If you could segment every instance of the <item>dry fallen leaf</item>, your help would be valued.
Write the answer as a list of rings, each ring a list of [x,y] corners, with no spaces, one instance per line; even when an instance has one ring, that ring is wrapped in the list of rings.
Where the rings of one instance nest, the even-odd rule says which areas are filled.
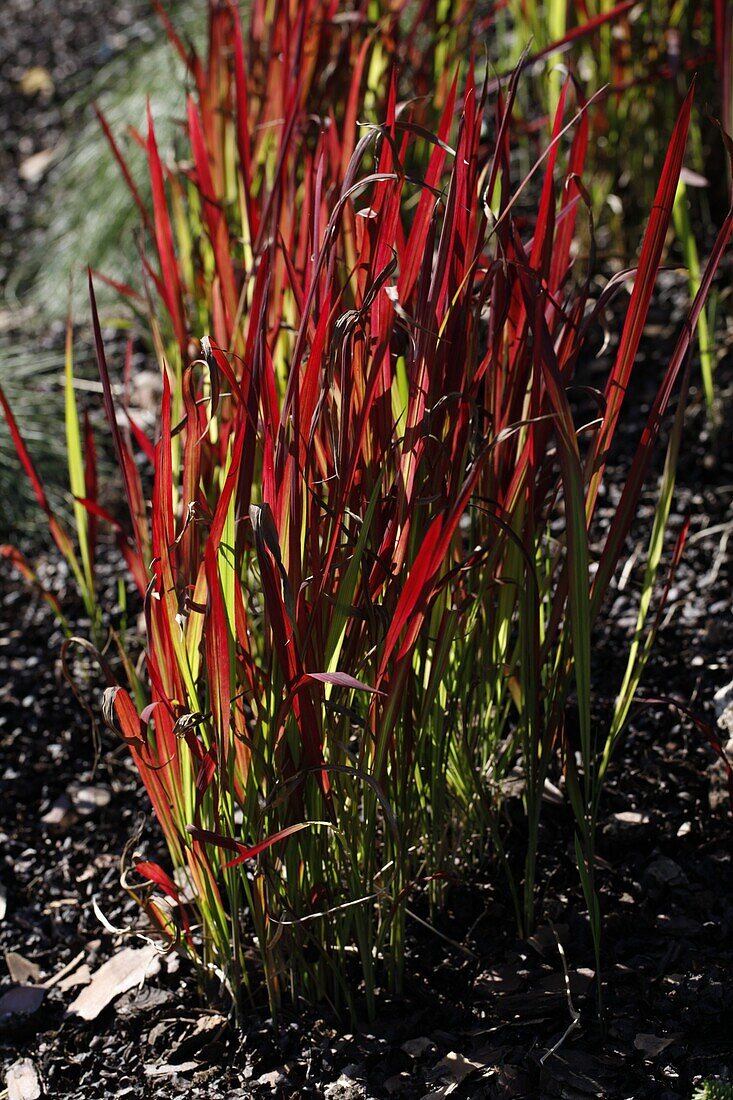
[[[22,985],[11,987],[0,999],[0,1018],[15,1015],[29,1015],[36,1011],[43,1002],[46,990],[42,986]]]
[[[635,1048],[646,1056],[652,1058],[656,1057],[675,1041],[681,1037],[681,1033],[674,1033],[668,1036],[661,1037],[645,1033],[638,1033],[633,1044]]]
[[[711,810],[715,811],[729,807],[730,796],[728,785],[727,771],[724,761],[717,758],[706,770],[709,781],[708,801]],[[727,756],[731,755],[726,748]]]
[[[160,957],[156,948],[151,944],[141,948],[125,948],[95,971],[90,982],[70,1005],[67,1012],[79,1016],[88,1021],[94,1020],[111,1001],[121,994],[141,984],[160,970]]]
[[[732,681],[714,693],[713,700],[716,712],[718,727],[730,736],[733,734],[733,681]]]
[[[430,1076],[434,1079],[443,1082],[443,1086],[436,1091],[425,1094],[422,1100],[440,1100],[450,1096],[457,1091],[463,1080],[473,1073],[486,1068],[486,1062],[481,1060],[472,1060],[459,1053],[451,1051],[435,1066]]]
[[[41,970],[36,964],[16,952],[5,952],[5,959],[10,977],[13,982],[19,984],[35,983],[39,981],[41,977]]]
[[[528,938],[527,943],[541,956],[549,955],[553,958],[557,958],[558,948],[558,942],[566,944],[569,934],[569,928],[567,924],[559,923],[542,925],[537,928],[533,935]]]
[[[42,1094],[41,1083],[34,1063],[29,1058],[21,1058],[10,1066],[6,1074],[6,1084],[8,1100],[37,1100]]]
[[[45,988],[49,989],[58,984],[63,989],[62,982],[80,966],[85,956],[85,951],[82,950],[51,977],[43,983]],[[89,975],[88,967],[85,964],[84,968]],[[89,950],[93,949],[91,944],[88,944]]]

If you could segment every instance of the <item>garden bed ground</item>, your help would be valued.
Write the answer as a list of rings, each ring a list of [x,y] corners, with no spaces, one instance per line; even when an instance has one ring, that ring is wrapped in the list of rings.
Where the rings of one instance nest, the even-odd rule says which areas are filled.
[[[604,974],[608,1017],[606,1037],[600,1033],[593,1002],[592,955],[564,809],[547,807],[543,839],[543,922],[530,942],[517,940],[502,884],[488,873],[453,889],[436,930],[469,950],[462,951],[413,922],[406,992],[401,1000],[382,1000],[377,1022],[341,1023],[326,1012],[287,1007],[275,1033],[263,1003],[256,1003],[241,1035],[200,1000],[189,965],[178,959],[152,963],[160,972],[116,999],[89,1023],[65,1014],[80,988],[56,982],[29,1014],[5,1015],[0,1051],[5,1069],[22,1056],[31,1060],[49,1096],[66,1097],[194,1095],[232,1097],[421,1097],[431,1094],[460,1097],[689,1097],[696,1077],[733,1073],[730,1021],[733,1007],[733,875],[723,779],[704,743],[668,710],[641,711],[614,770],[604,805],[599,874],[606,931]],[[115,928],[136,926],[136,908],[119,887],[119,857],[147,808],[136,777],[110,733],[104,733],[101,764],[93,776],[90,726],[55,667],[61,637],[48,610],[11,578],[3,577],[0,600],[0,732],[5,796],[2,879],[7,910],[0,925],[0,945],[17,978],[3,977],[2,991],[14,989],[22,962],[7,953],[18,952],[33,968],[23,981],[38,986],[77,959],[73,973],[82,978],[131,943],[105,929],[93,904]],[[707,714],[713,688],[730,673],[729,562],[719,568],[715,599],[693,587],[714,565],[717,536],[695,542],[679,581],[677,616],[663,633],[645,691],[694,701]],[[679,494],[696,508],[694,530],[719,521],[733,490],[733,472],[724,461],[705,473],[709,488],[699,493],[700,467],[688,457],[690,487]],[[558,939],[563,947],[580,1024],[556,1054],[541,1060],[571,1022]]]
[[[733,871],[724,775],[701,736],[667,706],[640,709],[610,777],[603,806],[599,872],[605,928],[604,980],[607,1020],[602,1034],[595,1009],[592,953],[565,808],[547,805],[542,840],[540,928],[530,942],[517,939],[503,884],[492,869],[476,869],[468,881],[454,886],[434,932],[413,920],[405,995],[381,1001],[377,1021],[340,1022],[327,1011],[286,1006],[276,1032],[260,999],[240,1032],[201,999],[188,964],[176,957],[151,961],[145,981],[120,994],[90,1022],[66,1013],[84,986],[77,983],[125,948],[146,946],[108,930],[98,913],[117,929],[137,926],[137,909],[119,886],[119,859],[148,809],[135,773],[110,732],[104,732],[96,773],[89,722],[57,670],[61,636],[48,609],[4,567],[0,580],[0,771],[2,782],[0,893],[0,972],[0,1084],[14,1097],[21,1068],[52,1097],[258,1097],[354,1099],[360,1097],[593,1097],[688,1100],[695,1081],[708,1076],[733,1077]],[[672,526],[689,510],[692,537],[671,598],[675,616],[660,631],[658,648],[643,685],[646,697],[674,697],[712,720],[714,692],[733,678],[732,562],[727,550],[733,488],[731,363],[723,360],[718,377],[729,412],[713,445],[705,436],[705,413],[696,405],[691,411]],[[0,86],[0,125],[5,127],[1,266],[10,263],[41,187],[19,176],[18,140],[29,138],[23,157],[42,149],[56,124],[53,106],[20,98],[14,72]],[[57,35],[20,0],[3,5],[4,51],[29,49],[27,69],[37,60],[53,74],[57,97],[98,63],[102,24],[82,39],[73,31],[91,18],[83,0],[64,5],[70,33]],[[638,436],[659,352],[680,314],[681,281],[670,279],[648,333],[624,449]],[[599,696],[611,697],[618,682],[618,633],[631,633],[634,573],[613,610],[614,631],[600,637],[596,664]],[[579,1024],[555,1053],[545,1057],[571,1023],[563,959]],[[40,563],[48,583],[63,595],[65,577],[48,561]],[[108,588],[114,592],[114,562],[108,562]],[[152,852],[157,834],[150,825],[145,835]]]

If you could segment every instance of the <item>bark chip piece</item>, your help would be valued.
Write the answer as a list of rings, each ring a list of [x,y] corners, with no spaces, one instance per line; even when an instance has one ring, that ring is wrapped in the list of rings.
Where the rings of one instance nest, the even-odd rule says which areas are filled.
[[[10,1066],[6,1074],[6,1084],[8,1100],[38,1100],[42,1095],[41,1083],[34,1063],[29,1058],[21,1058]]]

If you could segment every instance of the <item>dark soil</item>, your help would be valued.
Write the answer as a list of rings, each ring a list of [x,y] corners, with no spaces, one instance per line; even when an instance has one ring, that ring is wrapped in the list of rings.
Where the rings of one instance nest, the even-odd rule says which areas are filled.
[[[599,1029],[593,992],[593,957],[565,808],[546,807],[542,844],[542,922],[531,941],[518,941],[501,881],[490,871],[454,891],[436,929],[471,952],[465,955],[417,924],[413,926],[406,993],[399,1001],[383,998],[377,1022],[354,1025],[313,1009],[287,1007],[276,1033],[263,1004],[254,1006],[241,1034],[203,1002],[187,963],[171,959],[143,986],[121,996],[90,1024],[65,1014],[78,989],[54,984],[34,1012],[5,1016],[0,1048],[6,1067],[26,1056],[36,1067],[48,1095],[57,1097],[140,1096],[302,1097],[622,1097],[688,1100],[695,1079],[733,1073],[733,873],[724,778],[705,742],[667,707],[641,710],[611,775],[604,803],[599,868],[605,927],[606,1035]],[[2,882],[8,911],[0,925],[0,946],[36,964],[35,984],[56,975],[75,958],[93,971],[130,941],[107,930],[97,912],[116,928],[140,928],[137,908],[119,886],[119,860],[126,841],[137,833],[146,807],[134,770],[106,731],[96,775],[90,724],[59,675],[57,656],[62,639],[51,614],[10,577],[0,583],[0,729],[4,790]],[[710,715],[712,689],[731,678],[730,559],[717,560],[718,539],[694,541],[677,583],[675,620],[661,632],[657,654],[645,684],[646,696],[671,695]],[[678,507],[694,507],[694,532],[724,521],[733,493],[733,471],[728,454],[709,469],[700,445],[687,447]],[[544,1058],[571,1022],[559,943],[563,949],[579,1024],[556,1053]],[[714,599],[694,586],[717,565]],[[612,669],[614,637],[609,632],[600,644]],[[613,610],[615,630],[624,619],[623,592]],[[158,834],[148,822],[146,841],[154,852]],[[63,575],[44,577],[63,593]],[[693,412],[690,441],[702,419]]]
[[[503,885],[490,867],[453,891],[436,930],[467,949],[461,952],[416,922],[412,927],[406,993],[400,1000],[383,999],[375,1023],[339,1021],[323,1010],[289,1006],[275,1031],[263,1004],[256,1003],[240,1032],[202,1000],[189,965],[175,957],[162,961],[158,974],[122,995],[89,1024],[65,1012],[81,988],[67,983],[86,966],[93,972],[123,947],[142,945],[109,929],[140,928],[137,906],[119,886],[122,848],[142,827],[151,856],[159,840],[135,772],[110,732],[103,732],[97,770],[91,724],[59,672],[61,636],[51,611],[6,571],[0,575],[0,763],[2,767],[0,947],[6,954],[0,997],[26,983],[26,1013],[0,999],[0,1054],[4,1074],[23,1057],[30,1060],[47,1097],[268,1097],[352,1100],[363,1097],[593,1097],[686,1100],[701,1077],[733,1077],[733,873],[724,772],[700,733],[668,705],[640,707],[610,776],[603,807],[598,870],[604,917],[605,1033],[599,1026],[593,989],[593,953],[574,861],[567,809],[547,805],[542,837],[540,927],[530,941],[518,940]],[[718,380],[726,396],[727,421],[714,441],[706,437],[704,412],[693,401],[674,508],[673,531],[690,512],[692,537],[669,602],[675,614],[662,630],[643,686],[645,698],[675,698],[714,722],[713,693],[733,678],[732,562],[727,547],[733,497],[731,363],[722,361]],[[0,66],[3,200],[0,204],[0,276],[29,213],[31,191],[17,175],[22,137],[30,154],[54,136],[60,98],[98,62],[111,26],[141,9],[65,0],[61,20],[55,4],[5,0],[0,15],[7,64]],[[628,395],[629,429],[613,462],[626,462],[659,371],[657,357],[679,319],[680,281],[670,280],[656,307],[636,390]],[[619,678],[619,645],[632,631],[638,569],[608,609],[608,624],[598,637],[598,695],[611,700]],[[49,68],[56,87],[49,102],[25,101],[14,82],[35,63]],[[99,690],[93,668],[78,662],[75,675],[97,707]],[[56,566],[40,562],[44,580],[63,597],[66,578]],[[571,1022],[571,1008],[580,1012],[577,1026],[549,1057]],[[114,606],[114,564],[111,558],[105,582]],[[39,988],[76,960],[65,980]],[[603,505],[609,515],[616,502],[612,484]],[[645,515],[633,537],[645,541]]]

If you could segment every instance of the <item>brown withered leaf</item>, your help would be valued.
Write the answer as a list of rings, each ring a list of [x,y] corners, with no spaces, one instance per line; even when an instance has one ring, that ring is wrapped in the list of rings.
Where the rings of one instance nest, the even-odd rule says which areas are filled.
[[[154,945],[147,945],[141,948],[125,948],[93,973],[89,985],[85,987],[68,1008],[68,1014],[79,1016],[88,1021],[94,1020],[112,1000],[157,974],[160,969],[160,956]]]
[[[22,985],[11,987],[0,999],[0,1018],[17,1015],[29,1015],[37,1011],[45,997],[45,990],[42,986]]]
[[[27,959],[17,952],[5,952],[5,960],[11,980],[15,983],[22,985],[36,983],[41,979],[41,971],[38,965]]]
[[[647,1033],[638,1033],[635,1038],[634,1043],[634,1047],[644,1055],[649,1058],[655,1058],[665,1050],[670,1045],[682,1037],[681,1033],[676,1033],[666,1036],[658,1036]]]

